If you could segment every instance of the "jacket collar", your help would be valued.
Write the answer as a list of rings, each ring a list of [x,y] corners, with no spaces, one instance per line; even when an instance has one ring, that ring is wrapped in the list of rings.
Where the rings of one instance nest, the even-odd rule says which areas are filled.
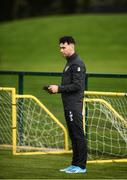
[[[69,62],[70,62],[74,60],[77,56],[77,54],[75,53],[73,54],[69,57],[66,58],[68,63]]]

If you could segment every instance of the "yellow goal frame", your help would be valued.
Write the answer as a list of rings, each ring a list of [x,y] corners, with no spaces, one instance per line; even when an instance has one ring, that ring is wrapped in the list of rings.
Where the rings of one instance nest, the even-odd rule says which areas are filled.
[[[84,115],[85,113],[85,104],[88,102],[100,102],[110,109],[124,124],[127,129],[127,123],[121,115],[116,111],[115,110],[108,102],[103,99],[99,98],[84,98]],[[85,91],[85,95],[86,97],[89,96],[94,96],[92,95],[97,96],[127,96],[127,93],[115,92],[101,92],[97,91],[99,92],[95,91]],[[87,162],[89,163],[105,163],[120,162],[127,162],[127,158],[124,158],[120,159],[115,159],[99,160],[91,160]],[[83,118],[83,121],[85,127],[85,118]]]
[[[73,153],[71,152],[73,151],[69,150],[69,146],[68,135],[67,130],[59,120],[43,105],[35,96],[29,95],[20,95],[16,94],[16,90],[15,88],[5,87],[0,87],[0,90],[6,91],[10,91],[12,95],[12,151],[14,155],[27,155],[44,154],[58,154],[69,153]],[[64,136],[65,146],[63,151],[49,152],[23,152],[17,153],[16,150],[16,120],[17,122],[16,115],[16,99],[19,98],[31,98],[35,100],[38,105],[48,113],[48,114],[52,119],[54,121],[61,127],[64,133]],[[84,111],[85,109],[85,103],[92,101],[100,101],[111,109],[122,122],[124,122],[124,123],[127,128],[127,123],[123,118],[123,117],[118,114],[111,105],[104,100],[99,98],[84,98]],[[85,96],[89,95],[90,96],[95,95],[104,96],[102,95],[111,96],[127,96],[127,94],[125,93],[104,92],[89,91],[85,91]],[[127,159],[125,158],[123,159],[117,159],[99,160],[91,160],[87,162],[89,163],[104,163],[121,162],[127,162]],[[85,115],[84,117],[84,128],[85,126]],[[85,114],[85,112],[82,113]],[[85,132],[85,127],[84,130]],[[8,147],[10,147],[9,145]]]
[[[67,130],[59,120],[44,106],[44,104],[39,101],[35,96],[29,95],[17,95],[16,93],[16,89],[14,88],[4,88],[0,87],[0,90],[7,91],[11,92],[12,96],[12,149],[13,155],[24,155],[45,154],[59,154],[68,153],[69,151],[68,135]],[[30,98],[34,100],[46,113],[50,116],[52,120],[56,122],[59,127],[61,127],[62,130],[64,134],[64,141],[65,143],[64,150],[58,150],[54,152],[55,151],[45,152],[42,151],[38,152],[17,152],[16,149],[17,145],[16,144],[17,139],[16,134],[17,129],[16,128],[17,121],[16,116],[16,99],[18,99],[19,98]]]

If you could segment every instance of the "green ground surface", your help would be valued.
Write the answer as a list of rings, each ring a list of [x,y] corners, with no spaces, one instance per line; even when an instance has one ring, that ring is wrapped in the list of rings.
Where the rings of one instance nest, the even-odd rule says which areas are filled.
[[[83,15],[73,16],[51,17],[38,18],[26,20],[16,21],[10,23],[0,24],[0,70],[16,70],[39,71],[57,71],[61,72],[63,68],[65,61],[61,56],[59,52],[58,41],[60,36],[68,34],[74,36],[77,42],[77,51],[84,60],[87,66],[87,72],[116,73],[127,73],[127,35],[126,37],[127,28],[126,13],[121,15]]]
[[[35,18],[31,19],[17,21],[0,24],[0,70],[32,71],[51,72],[61,72],[66,61],[61,56],[59,52],[58,42],[58,38],[66,34],[74,36],[77,41],[77,51],[86,64],[87,72],[106,73],[117,73],[122,74],[127,73],[127,34],[126,36],[127,28],[127,14],[116,15],[87,15],[52,17]],[[71,160],[71,155],[55,155],[23,156],[13,156],[10,151],[6,151],[0,150],[0,179],[9,178],[13,179],[18,178],[26,179],[39,178],[55,178],[59,179],[63,178],[68,179],[125,179],[127,178],[127,163],[122,163],[104,164],[94,165],[88,164],[88,172],[84,175],[69,175],[59,172],[59,169],[69,164]],[[65,123],[60,95],[49,95],[42,91],[42,86],[46,84],[60,84],[60,77],[45,77],[25,76],[24,81],[24,94],[32,94],[38,97],[64,125]],[[119,79],[91,78],[89,81],[89,90],[112,91],[127,91],[127,79]],[[5,86],[18,87],[18,78],[13,75],[0,75],[0,86]]]
[[[127,173],[126,168],[127,170],[127,164],[125,163],[118,163],[98,164],[88,164],[87,167],[87,173],[85,174],[67,174],[63,172],[59,172],[59,169],[68,166],[71,160],[71,155],[46,155],[26,156],[13,156],[10,151],[0,151],[0,157],[1,155],[0,162],[0,178],[3,179],[126,179],[127,177]]]

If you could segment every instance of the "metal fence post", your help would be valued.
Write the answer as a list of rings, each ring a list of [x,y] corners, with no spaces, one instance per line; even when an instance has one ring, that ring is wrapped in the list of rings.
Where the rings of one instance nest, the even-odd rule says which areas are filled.
[[[18,94],[23,94],[24,84],[24,73],[23,72],[19,72],[18,75]]]

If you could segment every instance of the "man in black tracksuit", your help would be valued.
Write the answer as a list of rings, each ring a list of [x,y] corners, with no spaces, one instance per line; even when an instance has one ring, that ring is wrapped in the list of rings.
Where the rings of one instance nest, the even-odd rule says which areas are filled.
[[[48,90],[52,93],[61,93],[64,108],[64,112],[67,125],[69,133],[72,143],[73,156],[72,161],[72,165],[64,169],[59,170],[61,171],[65,171],[67,173],[85,173],[86,171],[87,150],[87,147],[86,138],[84,134],[83,123],[83,117],[82,113],[83,107],[83,101],[85,86],[85,79],[86,69],[84,64],[80,58],[75,52],[75,43],[74,39],[70,36],[65,36],[61,38],[59,42],[60,46],[60,50],[62,54],[67,60],[67,62],[63,71],[62,77],[62,81],[60,86],[54,85],[50,85]]]

